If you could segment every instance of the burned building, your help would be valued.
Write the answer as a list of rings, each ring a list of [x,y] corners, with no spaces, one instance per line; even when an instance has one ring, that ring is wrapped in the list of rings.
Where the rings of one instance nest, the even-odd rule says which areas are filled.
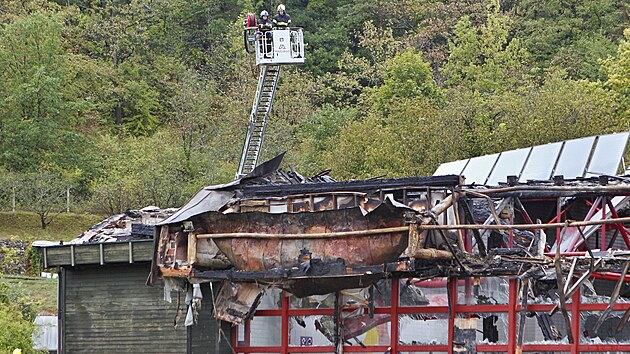
[[[494,352],[622,353],[630,351],[630,290],[626,285],[630,263],[630,178],[618,171],[626,146],[628,132],[560,142],[443,164],[434,176],[338,182],[323,174],[310,178],[278,169],[281,157],[263,164],[242,178],[226,184],[203,188],[186,205],[157,223],[154,239],[45,247],[44,259],[48,266],[61,266],[60,307],[64,352],[87,350],[78,338],[91,338],[96,347],[106,332],[110,343],[130,344],[116,351],[248,353],[459,353]],[[128,327],[130,340],[118,329]]]
[[[222,284],[215,297],[194,298],[188,306],[191,322],[202,319],[201,312],[210,301],[214,318],[233,323],[231,351],[238,353],[273,352],[281,353],[404,352],[422,353],[527,352],[624,352],[630,350],[628,290],[625,285],[630,261],[630,239],[627,232],[630,179],[616,175],[629,133],[620,133],[539,146],[445,164],[431,177],[336,182],[322,179],[311,180],[277,171],[278,160],[265,163],[246,176],[228,184],[204,188],[183,207],[160,224],[150,281],[187,292],[205,283]]]

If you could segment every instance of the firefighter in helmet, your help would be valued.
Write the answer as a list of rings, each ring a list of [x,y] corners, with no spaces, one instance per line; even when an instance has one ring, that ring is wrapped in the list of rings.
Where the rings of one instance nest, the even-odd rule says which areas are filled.
[[[284,28],[288,27],[291,23],[291,17],[286,13],[285,9],[285,5],[281,4],[277,6],[277,12],[278,12],[274,17],[273,22],[276,27],[280,28]]]
[[[258,27],[259,31],[264,32],[265,32],[272,29],[273,25],[272,21],[269,19],[269,15],[267,11],[263,10],[260,14],[260,17],[258,21]]]
[[[272,48],[272,36],[269,31],[272,29],[273,25],[272,21],[269,18],[269,14],[265,9],[260,13],[260,17],[258,21],[258,29],[261,33],[260,40],[260,50],[264,57],[268,58],[271,57]]]

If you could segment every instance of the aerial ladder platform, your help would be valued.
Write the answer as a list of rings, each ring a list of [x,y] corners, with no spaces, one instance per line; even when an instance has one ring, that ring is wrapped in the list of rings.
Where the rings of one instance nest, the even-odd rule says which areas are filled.
[[[255,15],[249,14],[245,23],[244,42],[246,51],[251,54],[255,54],[257,67],[259,65],[260,71],[256,93],[250,115],[247,133],[243,147],[240,163],[235,178],[237,179],[253,171],[257,164],[263,145],[265,128],[271,111],[282,65],[304,63],[304,51],[303,32],[301,28],[283,28],[260,32],[256,26]]]

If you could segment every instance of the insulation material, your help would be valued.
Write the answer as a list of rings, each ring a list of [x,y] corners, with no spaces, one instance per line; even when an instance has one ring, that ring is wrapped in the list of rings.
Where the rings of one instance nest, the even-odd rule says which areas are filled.
[[[253,312],[256,308],[264,290],[255,284],[247,283],[237,283],[223,282],[216,298],[216,306],[214,310],[214,314],[215,318],[235,324],[240,324],[251,316]]]

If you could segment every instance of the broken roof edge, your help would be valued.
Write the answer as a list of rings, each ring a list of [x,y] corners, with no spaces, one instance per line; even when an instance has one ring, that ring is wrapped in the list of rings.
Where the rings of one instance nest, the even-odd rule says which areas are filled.
[[[270,175],[278,170],[285,154],[284,152],[260,164],[250,173],[238,179],[227,183],[207,186],[201,189],[187,202],[171,216],[157,224],[158,226],[179,223],[206,212],[218,211],[228,203],[236,194],[234,190],[241,186],[239,197],[264,196],[277,194],[286,195],[307,193],[326,192],[337,190],[351,191],[371,189],[398,188],[407,186],[415,188],[422,187],[455,187],[463,182],[462,177],[455,175],[415,177],[383,179],[370,179],[341,182],[323,182],[288,184],[247,184],[247,182]]]
[[[202,188],[180,208],[171,216],[156,225],[161,226],[181,222],[199,214],[210,211],[218,211],[234,196],[234,192],[222,191],[233,187],[240,186],[241,182],[265,176],[275,171],[279,168],[285,154],[285,152],[283,152],[273,158],[257,166],[253,171],[242,177],[227,183],[207,186]],[[217,198],[209,198],[214,195]]]
[[[285,195],[332,192],[336,190],[348,192],[353,191],[379,190],[395,188],[454,187],[460,185],[462,181],[461,177],[456,175],[441,176],[413,177],[408,178],[360,180],[344,182],[312,183],[272,185],[243,185],[238,196],[247,197],[264,197],[272,195]],[[240,179],[227,184],[204,187],[186,204],[170,217],[156,225],[160,226],[182,222],[192,217],[208,212],[218,211],[230,201],[237,193],[232,187],[240,185]]]

